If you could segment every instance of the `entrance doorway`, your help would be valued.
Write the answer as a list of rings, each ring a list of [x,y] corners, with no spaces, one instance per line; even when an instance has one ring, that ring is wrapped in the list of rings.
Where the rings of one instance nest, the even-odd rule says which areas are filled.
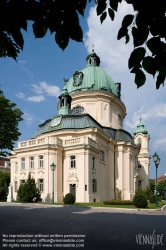
[[[70,184],[70,193],[72,193],[75,197],[76,199],[76,184]]]

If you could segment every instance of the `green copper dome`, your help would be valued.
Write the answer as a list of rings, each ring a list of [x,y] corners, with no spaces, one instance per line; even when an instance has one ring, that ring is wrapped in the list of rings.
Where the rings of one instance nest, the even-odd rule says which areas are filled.
[[[142,123],[141,118],[140,119],[140,123],[137,125],[137,129],[135,130],[134,135],[139,134],[137,133],[148,134],[148,132],[149,131],[145,130],[144,126],[145,127]]]
[[[67,82],[66,87],[69,94],[70,95],[74,94],[75,92],[84,91],[90,91],[101,90],[106,91],[110,93],[112,93],[119,98],[120,98],[120,83],[115,84],[111,77],[101,68],[99,66],[100,62],[100,58],[98,57],[94,51],[91,51],[93,52],[86,57],[87,67],[74,73],[72,78]]]

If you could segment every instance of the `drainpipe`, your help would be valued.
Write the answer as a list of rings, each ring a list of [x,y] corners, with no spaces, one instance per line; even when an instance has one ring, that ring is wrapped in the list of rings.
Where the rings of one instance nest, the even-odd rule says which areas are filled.
[[[114,200],[116,200],[116,178],[115,165],[115,145],[114,147]]]

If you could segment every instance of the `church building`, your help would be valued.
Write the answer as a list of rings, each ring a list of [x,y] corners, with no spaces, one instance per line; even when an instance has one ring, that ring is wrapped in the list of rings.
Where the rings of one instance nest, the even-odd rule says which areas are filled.
[[[100,59],[92,49],[92,53],[87,56],[85,68],[75,72],[71,78],[66,83],[59,98],[58,107],[58,114],[40,124],[34,136],[29,140],[18,143],[18,148],[14,148],[11,157],[11,182],[13,186],[13,196],[16,201],[17,197],[17,190],[20,184],[27,180],[29,171],[36,182],[41,193],[42,202],[50,202],[54,194],[54,202],[61,202],[66,194],[70,192],[74,194],[76,198],[76,202],[98,202],[113,199],[132,200],[136,190],[139,186],[145,189],[148,184],[149,179],[150,159],[149,144],[150,136],[143,126],[141,119],[133,136],[128,132],[123,129],[123,124],[126,114],[126,108],[124,104],[121,100],[121,83],[115,83],[112,79],[100,66]],[[56,170],[52,172],[50,167],[54,162]]]

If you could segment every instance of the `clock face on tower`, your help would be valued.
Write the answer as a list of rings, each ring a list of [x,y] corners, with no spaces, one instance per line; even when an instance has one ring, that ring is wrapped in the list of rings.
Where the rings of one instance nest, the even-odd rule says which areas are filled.
[[[50,125],[51,127],[55,127],[59,125],[61,123],[62,117],[61,116],[59,117],[53,118],[51,121]]]

